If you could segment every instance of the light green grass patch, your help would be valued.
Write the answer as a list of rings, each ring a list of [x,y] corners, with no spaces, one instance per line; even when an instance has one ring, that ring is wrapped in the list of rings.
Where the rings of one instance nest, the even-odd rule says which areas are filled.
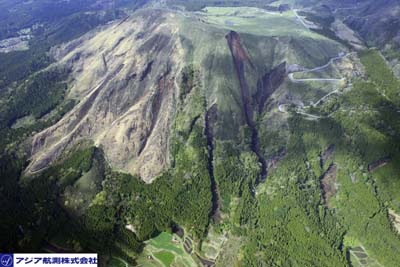
[[[197,12],[198,15],[203,17],[205,21],[214,26],[217,27],[240,32],[266,36],[306,36],[318,39],[325,38],[306,29],[297,19],[293,12],[294,11],[288,11],[281,14],[278,12],[272,12],[257,8],[249,7],[207,7],[201,12]]]
[[[167,267],[169,267],[173,261],[174,259],[174,255],[172,253],[168,252],[159,252],[154,254],[154,256],[158,259]]]
[[[170,250],[174,252],[179,255],[183,255],[184,253],[184,251],[182,249],[172,242],[172,234],[164,232],[162,233],[156,237],[150,240],[148,244],[158,249],[163,250]]]
[[[360,246],[360,242],[355,238],[351,236],[347,235],[345,235],[343,241],[343,245],[347,247],[353,247]]]
[[[218,255],[223,248],[224,243],[227,239],[224,233],[217,232],[214,226],[210,226],[210,228],[206,239],[204,241],[203,239],[202,248],[202,252],[207,258],[211,259],[215,259],[219,256]]]
[[[25,127],[27,127],[34,124],[35,123],[35,119],[34,116],[30,115],[23,117],[15,121],[15,123],[10,127],[13,129],[17,129]]]
[[[137,262],[139,266],[154,267],[177,266],[188,267],[197,266],[197,265],[193,258],[188,254],[184,251],[181,239],[175,235],[166,232],[162,232],[161,234],[154,238],[147,241],[143,252],[138,259]]]

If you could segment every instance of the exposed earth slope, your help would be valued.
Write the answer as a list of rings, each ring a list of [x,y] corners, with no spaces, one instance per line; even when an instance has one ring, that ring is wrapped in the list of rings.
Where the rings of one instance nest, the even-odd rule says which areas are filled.
[[[178,12],[158,10],[148,10],[137,13],[134,17],[106,26],[100,31],[93,32],[53,50],[57,63],[49,68],[67,68],[70,72],[70,81],[66,98],[79,101],[77,105],[56,124],[34,136],[32,147],[32,161],[27,170],[27,174],[37,172],[56,160],[64,150],[68,149],[81,139],[91,139],[95,145],[102,148],[109,163],[112,167],[127,173],[138,174],[146,181],[150,182],[169,166],[168,149],[168,142],[179,95],[179,81],[182,68],[192,62],[199,66],[199,71],[208,83],[202,85],[207,105],[215,104],[221,114],[229,112],[225,106],[229,103],[229,110],[238,116],[233,124],[228,122],[231,118],[220,117],[219,121],[221,125],[230,124],[232,128],[228,138],[237,138],[238,130],[243,118],[251,129],[255,128],[253,113],[262,113],[267,100],[284,81],[287,60],[302,60],[293,44],[312,45],[313,39],[309,33],[297,25],[298,30],[292,29],[294,36],[277,38],[267,37],[270,33],[266,31],[265,36],[250,41],[258,45],[270,46],[273,50],[267,51],[254,47],[251,52],[272,57],[274,62],[258,62],[254,65],[237,38],[239,34],[227,35],[228,45],[224,38],[226,31],[213,27],[207,23],[194,21]],[[325,51],[314,50],[315,55],[308,59],[322,62],[340,51],[330,40],[319,37],[315,42],[324,43]],[[259,149],[257,133],[255,131],[253,149],[266,170],[266,163]],[[281,64],[279,73],[271,69],[270,75],[263,64]],[[262,82],[261,88],[248,88],[246,79]],[[257,92],[262,95],[258,110],[251,95]],[[239,88],[236,81],[231,79],[232,62],[238,74]],[[237,99],[230,98],[225,87],[230,87]],[[249,63],[249,69],[245,70],[243,59]],[[289,15],[282,23],[295,19]],[[215,136],[226,138],[224,132]],[[196,47],[200,43],[210,44]],[[230,41],[230,35],[236,36]],[[231,49],[233,60],[229,56]],[[211,33],[215,36],[206,36]]]

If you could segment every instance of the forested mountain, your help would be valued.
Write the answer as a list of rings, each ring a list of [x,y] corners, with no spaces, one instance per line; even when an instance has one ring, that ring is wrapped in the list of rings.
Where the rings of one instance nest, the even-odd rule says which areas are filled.
[[[150,0],[20,1],[0,0],[0,213],[0,252],[98,252],[101,266],[395,266],[400,262],[400,28],[397,27],[400,9],[399,1],[315,0],[225,0]]]

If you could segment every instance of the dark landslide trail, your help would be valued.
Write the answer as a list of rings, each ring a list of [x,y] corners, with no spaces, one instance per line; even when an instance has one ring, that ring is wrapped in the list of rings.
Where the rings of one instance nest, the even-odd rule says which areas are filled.
[[[265,105],[270,96],[279,88],[284,81],[284,80],[286,76],[286,62],[283,62],[274,68],[269,72],[265,74],[259,82],[258,87],[257,94],[258,108],[258,112],[260,115],[264,111]]]
[[[245,65],[246,63],[250,65],[253,69],[254,67],[241,43],[240,37],[238,33],[231,31],[226,37],[231,53],[237,76],[239,81],[246,123],[251,130],[252,134],[252,143],[251,147],[254,153],[256,154],[261,165],[261,176],[257,179],[256,184],[258,184],[266,178],[267,174],[267,164],[265,159],[260,151],[260,143],[257,129],[253,117],[253,113],[252,100],[250,94],[249,88],[246,80],[245,69]]]
[[[208,169],[211,182],[212,204],[212,208],[210,212],[210,217],[214,219],[215,222],[219,223],[221,220],[220,209],[221,205],[220,200],[218,189],[215,179],[214,174],[213,164],[214,142],[213,143],[214,135],[214,124],[217,119],[217,105],[215,104],[210,107],[210,108],[205,115],[205,133],[207,141],[208,157]]]

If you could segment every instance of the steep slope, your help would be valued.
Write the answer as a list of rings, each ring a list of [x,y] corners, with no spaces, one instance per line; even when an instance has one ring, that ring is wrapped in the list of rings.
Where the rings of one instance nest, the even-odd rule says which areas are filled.
[[[111,165],[123,171],[139,173],[145,180],[149,180],[158,174],[166,165],[168,127],[174,113],[173,107],[175,90],[174,80],[180,64],[176,59],[181,57],[178,39],[173,37],[175,29],[172,14],[164,14],[155,11],[142,14],[134,19],[128,19],[109,26],[95,34],[91,34],[59,48],[55,53],[60,64],[71,68],[73,80],[68,91],[68,97],[79,100],[79,104],[55,125],[34,136],[32,151],[34,159],[27,170],[32,173],[41,169],[58,157],[64,149],[80,139],[86,138],[90,139],[103,148]],[[140,33],[139,29],[147,29]]]
[[[285,74],[285,64],[278,68],[278,78],[270,77],[265,72],[261,57],[252,60],[257,61],[246,74],[249,85],[243,84],[243,76],[236,80],[231,77],[236,58],[232,62],[230,48],[225,39],[226,30],[213,27],[202,21],[196,21],[179,13],[162,10],[143,10],[134,16],[92,32],[75,41],[65,44],[52,51],[58,62],[51,68],[68,68],[71,73],[67,98],[79,101],[75,108],[67,114],[56,124],[34,136],[32,146],[32,160],[27,169],[27,174],[32,174],[45,168],[81,139],[88,139],[103,149],[108,162],[114,168],[121,171],[140,175],[145,181],[150,182],[169,166],[169,144],[170,131],[176,109],[176,102],[181,93],[179,86],[182,68],[186,65],[193,64],[198,68],[204,80],[203,92],[206,97],[206,106],[217,105],[219,114],[213,135],[218,139],[240,140],[239,129],[246,122],[254,130],[253,114],[262,112],[264,104],[271,95],[282,84]],[[288,38],[284,37],[277,39],[266,36],[260,39],[249,36],[252,54],[263,53],[279,64],[288,60],[301,60],[304,56],[292,43],[311,45],[313,41],[304,30],[305,37]],[[309,60],[311,62],[332,56],[339,50],[327,40],[322,40],[331,50],[316,50]],[[252,149],[259,157],[264,169],[266,164],[259,149],[256,132],[254,132]],[[258,93],[262,95],[258,108],[253,96]],[[263,46],[277,49],[263,52]],[[258,79],[262,85],[258,90]],[[240,76],[245,74],[239,69]],[[243,49],[242,55],[247,57]]]
[[[369,46],[374,46],[382,48],[387,44],[399,46],[399,18],[400,6],[398,0],[384,0],[380,1],[366,0],[341,0],[339,1],[326,0],[317,2],[315,5],[307,6],[303,11],[313,13],[307,18],[312,20],[317,26],[316,30],[329,35],[333,38],[337,38],[330,30],[334,30],[339,38],[355,44],[357,48],[362,49],[363,43]],[[307,1],[299,0],[295,2],[301,4],[306,4]]]
[[[344,22],[357,32],[372,46],[378,46],[383,47],[386,43],[391,43],[399,47],[400,45],[400,22],[399,18],[400,12],[400,3],[396,0],[385,0],[383,1],[364,1],[353,5],[354,9],[338,9],[338,14],[344,15]]]

